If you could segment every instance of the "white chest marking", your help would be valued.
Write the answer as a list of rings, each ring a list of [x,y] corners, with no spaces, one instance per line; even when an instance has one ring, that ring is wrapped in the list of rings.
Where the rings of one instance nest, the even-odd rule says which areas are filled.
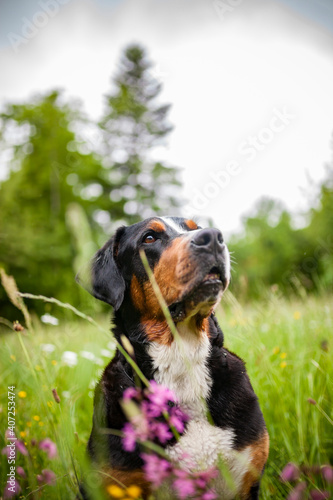
[[[236,452],[233,447],[235,435],[233,429],[221,429],[210,424],[207,420],[206,414],[205,401],[209,396],[212,383],[206,363],[210,350],[210,343],[206,334],[200,338],[186,330],[180,331],[181,343],[174,340],[170,347],[153,342],[149,349],[149,354],[157,371],[154,379],[159,383],[168,387],[174,392],[180,404],[190,418],[185,433],[175,445],[168,448],[168,453],[171,459],[182,462],[183,467],[185,466],[184,455],[189,457],[189,464],[188,469],[197,469],[201,470],[211,468],[222,457],[233,478],[234,486],[233,492],[227,485],[224,479],[220,478],[216,487],[225,500],[232,499],[241,486],[243,477],[247,470],[250,459],[249,450],[244,450],[241,454]]]

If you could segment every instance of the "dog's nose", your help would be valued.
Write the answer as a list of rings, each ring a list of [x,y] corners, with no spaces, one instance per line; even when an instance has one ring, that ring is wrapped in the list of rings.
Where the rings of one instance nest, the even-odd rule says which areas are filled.
[[[222,233],[218,230],[213,228],[209,228],[207,229],[203,229],[197,232],[194,236],[191,241],[195,246],[207,250],[212,251],[216,250],[221,252],[225,247]]]

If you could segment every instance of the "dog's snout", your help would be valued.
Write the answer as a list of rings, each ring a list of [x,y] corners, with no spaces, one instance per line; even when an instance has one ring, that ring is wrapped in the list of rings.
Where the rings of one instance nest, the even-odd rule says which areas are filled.
[[[209,228],[207,229],[203,229],[197,232],[194,236],[191,241],[193,245],[200,248],[212,251],[216,250],[220,251],[225,247],[222,233],[218,230],[213,228]]]

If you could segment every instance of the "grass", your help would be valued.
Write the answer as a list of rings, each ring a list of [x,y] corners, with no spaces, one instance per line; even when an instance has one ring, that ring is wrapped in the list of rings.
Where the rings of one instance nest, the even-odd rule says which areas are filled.
[[[332,348],[333,342],[331,297],[309,298],[301,302],[290,302],[273,293],[265,302],[241,306],[229,295],[217,313],[225,335],[225,345],[244,359],[254,388],[258,395],[271,439],[269,459],[262,482],[261,499],[280,499],[287,497],[292,486],[280,483],[278,476],[287,462],[308,465],[333,463],[333,448],[332,403],[333,385]],[[34,334],[23,335],[0,326],[0,355],[1,371],[0,394],[1,448],[6,445],[4,433],[7,426],[7,388],[14,385],[16,394],[16,434],[25,442],[29,452],[28,457],[18,454],[16,466],[22,466],[28,477],[21,480],[23,498],[74,499],[77,492],[77,485],[82,473],[87,474],[84,464],[85,449],[91,428],[93,403],[93,387],[114,350],[111,335],[104,334],[91,325],[68,312],[58,326],[46,326],[34,321]],[[49,436],[57,445],[59,458],[48,459],[46,452],[38,448],[38,441]],[[40,491],[36,478],[43,468],[56,472],[57,480],[54,485],[46,485]],[[1,454],[0,496],[7,478],[8,468],[7,457]],[[65,351],[78,353],[77,364],[69,367],[62,358]],[[324,486],[315,475],[310,481],[315,489]],[[52,396],[52,388],[56,389],[62,401],[57,405]],[[98,321],[107,331],[109,319],[101,316]],[[43,344],[54,344],[53,352],[44,351]],[[57,316],[57,306],[52,306],[51,313]],[[317,403],[311,404],[309,398]]]

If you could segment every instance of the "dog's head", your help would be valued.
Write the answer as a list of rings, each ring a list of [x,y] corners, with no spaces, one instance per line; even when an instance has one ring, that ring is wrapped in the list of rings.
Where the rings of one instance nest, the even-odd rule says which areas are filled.
[[[143,250],[165,301],[168,306],[175,323],[180,323],[191,319],[202,320],[210,315],[227,287],[230,279],[230,264],[229,253],[220,231],[212,228],[201,229],[194,221],[176,217],[154,217],[128,227],[121,227],[111,239],[95,255],[91,268],[91,283],[82,283],[95,297],[113,306],[116,311],[121,310],[123,303],[131,303],[140,315],[142,324],[152,322],[163,322],[165,319],[159,303],[145,269],[139,252]]]

